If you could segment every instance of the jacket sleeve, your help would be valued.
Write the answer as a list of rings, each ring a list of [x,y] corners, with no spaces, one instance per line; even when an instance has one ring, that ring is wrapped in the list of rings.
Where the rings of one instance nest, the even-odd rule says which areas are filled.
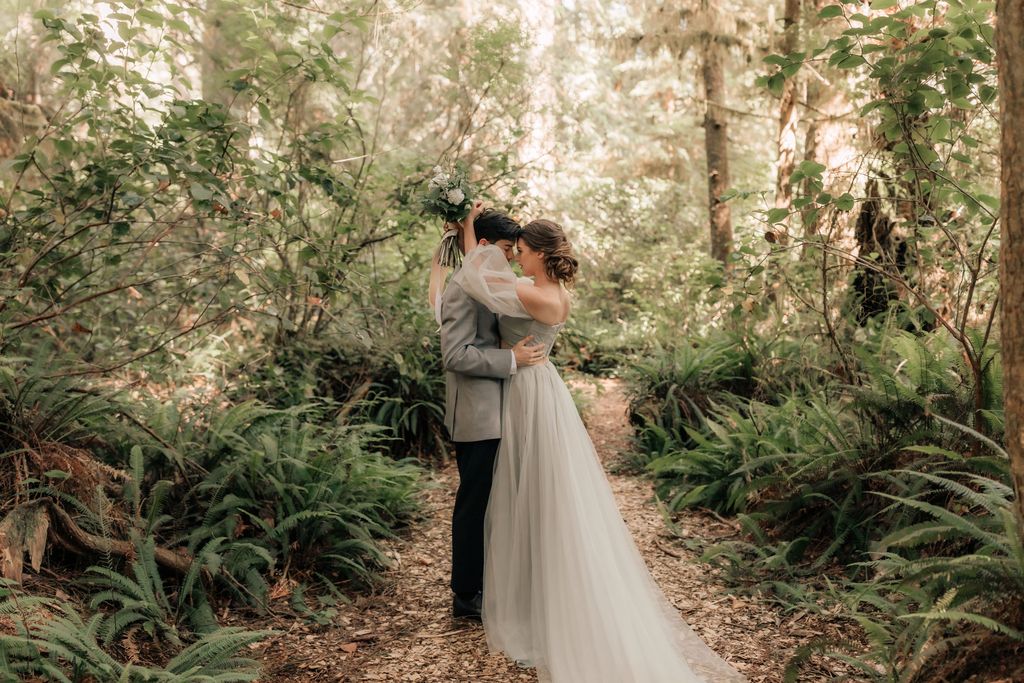
[[[481,349],[473,345],[476,335],[478,310],[476,303],[458,284],[453,283],[447,288],[441,303],[441,339],[442,361],[446,370],[465,375],[503,379],[511,376],[513,353],[510,349]]]

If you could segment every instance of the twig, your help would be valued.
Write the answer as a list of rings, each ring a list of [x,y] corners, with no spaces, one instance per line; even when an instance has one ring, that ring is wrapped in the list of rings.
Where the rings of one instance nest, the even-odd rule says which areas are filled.
[[[662,545],[660,542],[655,541],[655,545],[663,552],[668,555],[678,559],[682,559],[685,557],[683,555]]]

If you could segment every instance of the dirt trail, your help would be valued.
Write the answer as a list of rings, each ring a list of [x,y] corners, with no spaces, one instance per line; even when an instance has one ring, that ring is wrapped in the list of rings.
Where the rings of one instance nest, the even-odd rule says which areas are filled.
[[[449,587],[450,517],[458,475],[453,465],[434,474],[435,486],[426,493],[426,519],[388,549],[395,562],[385,577],[385,589],[339,609],[339,614],[328,627],[291,622],[255,654],[264,660],[264,681],[373,681],[435,683],[537,681],[533,671],[520,669],[500,655],[488,655],[482,627],[477,623],[451,620]],[[574,386],[585,396],[587,424],[606,470],[623,516],[659,585],[695,631],[715,650],[756,683],[781,681],[785,662],[799,644],[832,629],[801,615],[783,616],[771,605],[731,596],[688,546],[736,535],[732,524],[700,512],[687,512],[675,519],[682,538],[671,536],[654,502],[650,482],[631,474],[616,474],[617,464],[630,445],[630,430],[626,417],[626,400],[619,380],[605,379],[595,384],[581,383]],[[800,681],[828,680],[832,677],[824,671],[803,676]]]

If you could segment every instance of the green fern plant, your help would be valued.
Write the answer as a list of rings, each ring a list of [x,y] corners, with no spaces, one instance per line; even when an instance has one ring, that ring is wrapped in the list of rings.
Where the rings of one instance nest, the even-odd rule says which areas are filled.
[[[188,494],[194,513],[185,521],[190,549],[220,538],[221,569],[228,572],[258,602],[266,587],[261,579],[274,565],[316,569],[367,583],[386,562],[377,540],[394,534],[393,529],[416,512],[421,468],[408,461],[398,462],[372,451],[372,444],[379,430],[320,423],[328,406],[308,405],[279,410],[253,402],[235,406],[212,416],[209,429],[189,433],[199,464],[210,469]]]
[[[130,566],[131,577],[105,567],[93,566],[87,568],[85,577],[79,580],[82,585],[99,590],[90,599],[90,608],[97,609],[108,604],[115,606],[115,612],[101,616],[98,634],[108,646],[129,628],[137,625],[155,641],[180,646],[182,641],[178,626],[174,617],[175,609],[169,601],[155,561],[153,540],[149,539],[136,544],[137,554]]]
[[[94,680],[99,681],[190,683],[239,683],[258,680],[259,670],[256,661],[238,655],[246,648],[271,634],[264,631],[248,631],[236,628],[222,628],[207,634],[178,653],[163,668],[121,662],[109,654],[101,644],[104,617],[101,613],[86,619],[69,603],[63,600],[28,596],[12,585],[0,585],[0,614],[9,617],[16,627],[14,633],[0,633],[0,680],[19,680],[38,679],[65,683]]]
[[[864,352],[864,374],[861,383],[805,396],[798,395],[773,404],[755,401],[711,403],[700,426],[685,425],[686,442],[666,431],[648,468],[657,478],[657,491],[673,510],[688,506],[705,506],[724,513],[745,512],[769,526],[776,539],[798,541],[815,567],[822,567],[834,559],[851,560],[886,532],[920,521],[924,511],[886,505],[877,494],[915,495],[923,483],[903,473],[910,470],[928,471],[968,448],[973,437],[940,416],[940,410],[955,416],[970,416],[974,410],[972,392],[963,389],[964,379],[957,350],[938,335],[921,339],[901,333],[883,339],[879,349]],[[797,559],[791,546],[785,551],[790,559]],[[985,407],[998,415],[999,404]],[[933,504],[944,505],[940,495]],[[972,458],[979,467],[985,461]]]
[[[342,344],[328,344],[315,340],[291,341],[259,356],[259,363],[250,368],[246,358],[238,359],[244,381],[230,392],[241,402],[254,399],[278,409],[298,407],[314,402],[325,402],[333,406],[332,416],[350,424],[367,424],[382,427],[381,447],[396,459],[413,457],[427,464],[444,464],[449,450],[443,425],[445,381],[436,326],[432,316],[421,310],[404,306],[390,306],[375,311],[380,318],[372,333],[373,345],[353,344],[351,335],[346,335]],[[418,296],[418,283],[399,284],[398,297]]]
[[[8,426],[0,436],[0,444],[8,447],[47,442],[73,443],[95,438],[96,434],[116,430],[115,421],[119,408],[112,396],[95,394],[87,391],[80,381],[66,377],[53,379],[47,377],[54,369],[41,360],[21,367],[17,373],[0,373],[0,422]]]
[[[113,606],[113,611],[104,612],[100,620],[98,633],[108,647],[129,629],[140,629],[157,643],[180,647],[188,632],[209,633],[218,628],[199,579],[203,571],[219,568],[221,561],[216,543],[208,543],[196,557],[177,589],[175,600],[170,599],[155,559],[155,544],[152,538],[136,541],[136,554],[129,568],[130,575],[122,574],[106,567],[90,566],[79,583],[98,591],[92,595],[89,605],[93,610]]]
[[[807,363],[807,354],[800,346],[782,339],[764,339],[752,333],[719,332],[710,337],[668,348],[659,348],[646,357],[634,360],[623,374],[630,387],[630,418],[635,427],[641,452],[662,456],[673,450],[678,451],[695,447],[694,430],[705,430],[707,420],[714,412],[723,408],[732,409],[745,416],[748,406],[765,401],[774,403],[792,394],[807,381],[803,368]]]
[[[831,592],[830,601],[843,605],[867,637],[867,649],[852,643],[820,641],[804,649],[791,663],[787,680],[794,680],[802,664],[812,653],[823,653],[857,667],[869,680],[899,683],[920,683],[931,680],[960,680],[978,665],[971,657],[987,657],[993,648],[1024,652],[1024,551],[1011,507],[1012,489],[1008,484],[1005,458],[997,457],[1003,468],[1002,476],[980,475],[968,469],[938,469],[931,472],[903,471],[898,474],[921,482],[913,496],[880,495],[896,508],[908,508],[924,515],[925,520],[893,531],[878,540],[871,551],[875,558],[858,564],[870,573],[870,580],[847,583]],[[952,498],[944,507],[926,501],[948,495]]]

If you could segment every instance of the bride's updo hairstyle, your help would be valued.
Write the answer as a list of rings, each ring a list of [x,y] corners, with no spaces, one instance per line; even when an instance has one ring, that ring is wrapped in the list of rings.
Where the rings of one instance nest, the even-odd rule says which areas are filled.
[[[573,254],[571,245],[566,237],[562,227],[552,221],[540,219],[532,221],[525,226],[519,236],[530,248],[542,254],[546,275],[571,287],[574,282],[579,263]]]

